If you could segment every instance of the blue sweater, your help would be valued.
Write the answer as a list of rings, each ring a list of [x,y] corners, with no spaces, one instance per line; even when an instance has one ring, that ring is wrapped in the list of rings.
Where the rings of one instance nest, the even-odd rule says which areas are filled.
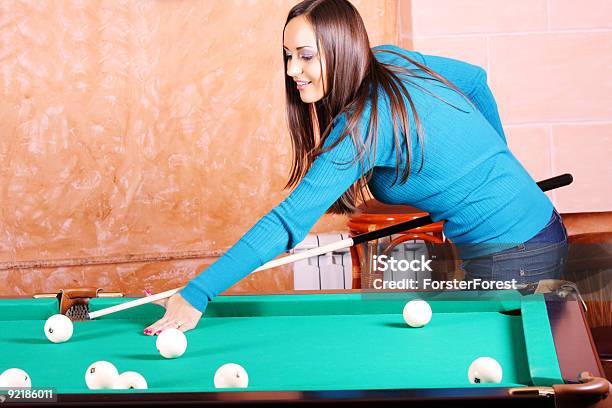
[[[434,221],[445,220],[444,234],[458,246],[464,259],[496,252],[529,240],[543,228],[551,216],[553,205],[508,149],[494,98],[487,84],[486,73],[482,68],[452,59],[424,55],[389,45],[374,47],[376,59],[383,63],[418,69],[407,61],[384,50],[388,49],[405,54],[448,79],[473,101],[477,109],[455,92],[438,82],[416,79],[404,82],[421,120],[424,137],[422,145],[418,140],[411,110],[407,109],[410,126],[411,175],[406,183],[391,185],[395,176],[396,156],[388,96],[379,98],[378,140],[374,159],[348,166],[355,156],[355,148],[351,138],[347,137],[333,149],[317,157],[309,171],[287,198],[265,215],[222,256],[183,288],[180,293],[194,307],[203,312],[209,301],[255,269],[301,242],[316,222],[337,199],[367,171],[373,169],[369,187],[375,198],[388,204],[408,204],[429,212]],[[324,143],[327,147],[341,136],[347,117],[341,116],[334,121],[334,128]],[[360,126],[364,135],[370,111],[367,107]],[[454,107],[430,95],[428,91],[451,103]],[[404,153],[401,163],[406,162]]]

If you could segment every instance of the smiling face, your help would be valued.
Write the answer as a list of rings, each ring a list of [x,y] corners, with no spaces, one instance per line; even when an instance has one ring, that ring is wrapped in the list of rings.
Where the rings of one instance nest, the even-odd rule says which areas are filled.
[[[295,82],[300,95],[301,100],[305,103],[312,103],[321,100],[325,94],[324,80],[325,68],[325,61],[318,47],[314,31],[310,23],[301,15],[290,20],[287,24],[284,31],[284,42],[283,46],[286,58],[287,75],[291,77]]]

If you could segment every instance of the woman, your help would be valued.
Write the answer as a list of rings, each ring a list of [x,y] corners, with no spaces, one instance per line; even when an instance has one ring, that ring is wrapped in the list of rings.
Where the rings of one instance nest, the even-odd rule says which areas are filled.
[[[297,186],[286,199],[262,218],[226,253],[165,303],[166,315],[144,331],[152,335],[174,326],[184,331],[194,328],[210,300],[258,267],[299,243],[324,212],[351,213],[365,184],[379,201],[394,204],[410,204],[430,213],[434,220],[445,220],[444,233],[460,248],[467,279],[516,280],[521,283],[547,278],[559,278],[567,243],[564,227],[552,204],[508,149],[494,99],[487,85],[485,70],[462,62],[445,58],[425,56],[393,46],[381,46],[371,49],[363,21],[354,7],[347,0],[307,0],[298,4],[290,11],[284,28],[283,45],[286,73],[285,81],[288,122],[294,149],[294,160],[288,186]]]

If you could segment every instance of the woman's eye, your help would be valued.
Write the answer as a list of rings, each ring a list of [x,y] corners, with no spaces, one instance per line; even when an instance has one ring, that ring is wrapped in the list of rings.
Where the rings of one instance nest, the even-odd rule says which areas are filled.
[[[304,55],[300,57],[305,61],[309,61],[312,60],[313,56],[309,55]],[[291,59],[292,57],[292,55],[286,54],[285,57],[287,59]]]

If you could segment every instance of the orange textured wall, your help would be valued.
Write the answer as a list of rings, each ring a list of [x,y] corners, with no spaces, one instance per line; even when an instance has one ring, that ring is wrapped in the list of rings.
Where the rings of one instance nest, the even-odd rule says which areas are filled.
[[[612,211],[612,167],[609,159],[612,154],[612,3],[608,0],[511,0],[400,0],[400,40],[402,44],[428,54],[441,55],[461,59],[483,67],[487,70],[489,83],[497,99],[501,117],[511,148],[536,180],[567,172],[574,174],[574,185],[548,193],[562,213]]]
[[[208,265],[288,193],[282,189],[289,172],[291,147],[284,121],[282,46],[282,29],[288,10],[298,2],[285,0],[129,1],[14,1],[0,2],[0,253],[0,295],[23,295],[82,285],[139,294],[146,287],[155,291],[176,287]],[[364,17],[373,45],[396,40],[397,2],[388,0],[354,1]],[[232,289],[237,291],[291,289],[290,269],[251,276]],[[318,231],[344,229],[343,217],[325,217],[314,229]]]

